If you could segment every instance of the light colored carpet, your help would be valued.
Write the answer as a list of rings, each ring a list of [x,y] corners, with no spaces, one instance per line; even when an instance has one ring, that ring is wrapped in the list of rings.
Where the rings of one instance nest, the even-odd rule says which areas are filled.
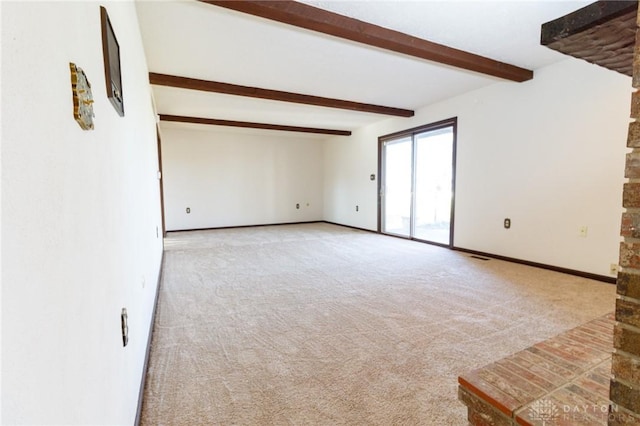
[[[466,409],[457,399],[457,376],[467,370],[481,366],[613,310],[616,286],[498,260],[481,261],[467,254],[433,246],[322,223],[311,224],[170,233],[165,242],[165,263],[144,398],[142,425],[466,425]]]

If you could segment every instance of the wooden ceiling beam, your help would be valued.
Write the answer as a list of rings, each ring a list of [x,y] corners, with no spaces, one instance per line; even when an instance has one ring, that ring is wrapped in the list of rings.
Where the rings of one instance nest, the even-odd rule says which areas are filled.
[[[160,114],[159,116],[161,121],[166,121],[186,123],[210,125],[235,127],[285,131],[319,134],[345,136],[349,136],[353,133],[350,131],[326,129],[306,127],[291,126],[249,122],[203,118]]]
[[[224,0],[199,0],[202,2],[291,25],[407,55],[517,82],[527,81],[533,78],[533,71],[453,48],[342,15],[294,1]]]
[[[354,111],[405,117],[410,117],[414,116],[414,111],[405,109],[349,101],[268,89],[244,86],[226,83],[155,73],[150,72],[149,76],[151,84],[180,88],[204,91],[257,98],[310,105],[350,110]]]

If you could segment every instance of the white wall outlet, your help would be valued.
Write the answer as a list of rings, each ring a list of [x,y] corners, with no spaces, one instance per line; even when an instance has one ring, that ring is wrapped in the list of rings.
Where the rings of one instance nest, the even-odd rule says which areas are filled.
[[[579,236],[583,238],[586,238],[588,233],[588,227],[586,226],[581,226],[579,229]]]
[[[610,263],[610,274],[613,275],[617,275],[617,274],[619,270],[619,266],[616,264],[612,263],[611,265]]]

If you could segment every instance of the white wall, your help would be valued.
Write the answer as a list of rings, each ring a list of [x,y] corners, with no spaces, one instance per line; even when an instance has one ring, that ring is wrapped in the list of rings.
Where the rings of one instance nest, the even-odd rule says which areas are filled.
[[[602,275],[609,275],[609,264],[617,263],[622,189],[631,85],[630,78],[572,58],[536,71],[534,80],[524,83],[502,82],[419,110],[412,119],[389,119],[358,130],[349,140],[333,139],[325,145],[324,220],[375,230],[377,226],[377,183],[369,181],[369,175],[377,171],[377,138],[383,135],[452,117],[458,117],[455,246]],[[504,230],[502,220],[508,216],[512,221],[512,229]],[[577,230],[582,226],[588,226],[588,237],[581,238]],[[355,213],[354,204],[360,204],[360,213]]]
[[[161,123],[166,224],[168,230],[198,229],[218,227],[313,221],[322,220],[323,204],[323,147],[321,139],[282,132],[263,132],[191,125],[185,126]],[[187,206],[191,212],[186,214]]]
[[[147,70],[133,2],[2,2],[2,281],[2,424],[133,425],[162,251],[161,237],[155,234],[160,222],[155,120],[151,105]],[[121,50],[125,117],[119,117],[106,97],[100,29],[100,3],[107,7]],[[84,132],[74,120],[69,65],[71,61],[84,69],[93,88],[96,130]],[[130,343],[123,349],[120,328],[121,308],[128,308]]]

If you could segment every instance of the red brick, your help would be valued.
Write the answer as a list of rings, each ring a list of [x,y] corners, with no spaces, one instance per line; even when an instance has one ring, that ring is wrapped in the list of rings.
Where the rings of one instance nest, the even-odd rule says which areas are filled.
[[[594,357],[601,358],[603,353],[610,354],[610,347],[603,348],[593,344],[594,339],[585,338],[576,332],[573,333],[564,333],[555,337],[560,341],[574,347],[576,352],[580,352],[589,357]]]
[[[614,379],[611,381],[610,396],[611,401],[635,413],[640,413],[640,388],[632,388],[625,384]]]
[[[636,151],[626,154],[625,173],[625,177],[633,179],[634,178],[640,178],[640,152],[634,152]]]
[[[478,374],[479,370],[475,370],[458,378],[459,385],[471,394],[476,396],[485,401],[493,407],[510,417],[513,411],[518,407],[522,405],[521,402],[499,389],[497,387],[481,378]]]
[[[458,399],[466,405],[468,409],[468,421],[474,426],[507,426],[511,424],[509,418],[482,399],[460,386],[458,389]]]
[[[640,243],[632,243],[622,242],[620,245],[620,250],[619,265],[623,267],[638,269],[640,268]]]
[[[639,91],[635,91],[632,95],[631,105],[630,112],[630,117],[633,118],[640,118],[640,93]]]
[[[585,377],[594,382],[604,387],[608,390],[610,379],[610,372],[611,368],[610,366],[606,372],[600,373],[593,371],[586,373]]]
[[[578,335],[582,336],[591,340],[597,340],[603,343],[609,342],[612,329],[613,329],[613,322],[609,325],[593,323],[588,327],[578,327],[565,332],[565,334],[572,335]],[[615,314],[613,313],[612,317],[615,321]]]
[[[561,335],[539,343],[534,346],[559,357],[581,368],[586,368],[602,360],[603,353],[599,351],[594,351],[593,349],[574,341],[568,340]]]
[[[477,411],[470,408],[468,408],[468,421],[471,426],[494,426],[493,418],[489,417],[489,415]],[[510,425],[510,423],[506,423],[506,425]]]
[[[602,317],[598,319],[591,321],[583,326],[580,326],[580,329],[590,330],[596,333],[600,333],[602,337],[606,338],[610,337],[614,326],[615,316],[613,312],[610,314],[611,319]]]
[[[550,391],[556,387],[553,382],[549,381],[542,375],[536,373],[506,359],[504,359],[497,362],[496,363],[512,374],[518,376],[536,386],[546,391]]]
[[[534,402],[518,412],[516,420],[519,425],[527,425],[544,426],[548,425],[561,426],[574,426],[578,425],[585,426],[606,426],[606,413],[602,413],[603,419],[599,419],[580,406],[576,407],[575,398],[565,396],[566,391],[561,391],[544,397],[539,400]],[[550,416],[546,421],[542,421],[539,417],[535,404],[539,403],[552,404],[550,408],[555,408],[555,412],[545,412]],[[583,401],[582,406],[589,405],[586,401]],[[558,395],[563,397],[562,399]]]
[[[611,379],[611,363],[609,359],[609,362],[604,362],[597,367],[590,371],[585,374],[585,377],[607,388],[607,392],[608,391],[610,379]]]
[[[640,304],[636,302],[630,300],[616,299],[616,320],[620,322],[640,328]]]
[[[495,368],[491,372],[504,379],[514,386],[517,387],[526,393],[526,401],[532,400],[544,394],[546,390],[545,388],[530,380],[528,376],[534,376],[536,375],[528,374],[524,370],[524,374],[519,374],[523,371],[515,369],[511,370],[498,363],[494,363]],[[547,382],[541,381],[548,386],[550,385]]]
[[[640,183],[625,183],[623,186],[623,207],[628,208],[636,208],[640,207]]]
[[[561,425],[558,421],[562,414],[562,407],[564,403],[551,395],[545,395],[545,396],[536,400],[516,412],[516,421],[518,425],[557,425]],[[544,413],[547,421],[543,421],[540,417],[541,412]],[[541,410],[541,405],[544,410]]]
[[[628,382],[635,383],[640,385],[640,358],[634,358],[625,354],[617,353],[613,353],[612,358],[612,368],[611,368],[613,375],[617,378],[622,379]]]
[[[640,88],[640,32],[636,31],[635,45],[634,54],[632,65],[632,87],[636,88]]]
[[[569,405],[579,406],[581,411],[575,416],[582,416],[579,423],[571,422],[577,418],[572,416],[569,420],[558,419],[557,425],[582,424],[606,425],[611,364],[612,336],[616,319],[612,314],[608,314],[510,356],[460,377],[460,396],[463,391],[482,402],[468,404],[470,423],[480,426],[496,424],[487,411],[499,412],[502,420],[515,413],[517,425],[541,425],[541,419],[531,419],[527,409],[537,398],[555,400],[560,408]],[[481,404],[486,404],[491,410],[483,409]],[[555,389],[552,394],[544,394]],[[605,407],[605,412],[601,412],[601,407]]]
[[[609,358],[608,362],[604,362],[593,369],[592,368],[591,373],[595,373],[604,376],[605,378],[609,378],[610,374],[611,366],[611,362]]]
[[[565,360],[538,348],[533,346],[526,349],[525,350],[534,354],[548,361],[552,364],[564,370],[573,373],[578,373],[581,369],[580,367]]]
[[[640,238],[640,213],[626,212],[622,214],[621,224],[621,228],[620,232],[621,236],[629,238]]]
[[[633,273],[625,271],[618,272],[617,285],[617,293],[620,295],[638,299],[640,299],[640,274]]]
[[[583,333],[586,333],[602,340],[609,341],[611,337],[612,332],[615,319],[615,313],[612,311],[610,315],[611,319],[607,318],[606,320],[596,321],[592,321],[586,324],[575,329]]]
[[[507,378],[495,373],[495,370],[486,367],[478,371],[478,374],[481,378],[506,394],[510,396],[518,402],[517,407],[522,405],[535,398],[541,393],[532,393],[515,385],[511,378]]]
[[[567,380],[557,373],[557,367],[553,366],[549,366],[548,362],[526,351],[521,351],[508,357],[503,361],[516,365],[520,368],[530,372],[550,383],[555,387],[556,387]],[[564,377],[572,377],[573,374],[565,370],[563,371]]]
[[[635,148],[640,147],[640,122],[635,121],[630,123],[628,129],[627,142],[627,146],[631,148]]]
[[[633,355],[640,356],[640,334],[634,331],[624,327],[620,325],[616,325],[614,332],[614,347],[621,350]]]
[[[583,386],[577,383],[571,383],[564,387],[568,391],[579,396],[592,404],[597,405],[608,405],[608,389],[604,391],[597,392],[593,392],[591,388]]]
[[[534,347],[542,351],[552,355],[567,362],[572,364],[577,367],[577,369],[581,369],[579,362],[581,358],[577,355],[572,353],[565,348],[558,345],[555,340],[549,340],[541,342],[534,345]]]
[[[595,395],[597,395],[601,398],[608,399],[609,389],[609,378],[603,378],[606,380],[601,380],[595,381],[590,378],[594,376],[593,373],[588,373],[585,375],[580,377],[574,381],[575,384]]]
[[[612,339],[604,340],[601,334],[593,335],[595,334],[589,334],[590,330],[578,329],[567,331],[567,335],[578,340],[590,345],[599,350],[607,352],[611,352],[612,344]],[[609,337],[611,337],[613,333],[609,333]]]
[[[611,411],[608,418],[608,426],[636,426],[640,425],[640,416],[632,413],[625,409],[621,407],[617,407]]]
[[[599,407],[593,408],[594,404],[598,406],[602,403],[608,405],[606,399],[600,402],[587,400],[582,396],[573,392],[568,388],[562,388],[552,394],[563,403],[562,408],[565,419],[569,419],[572,422],[569,424],[592,425],[606,425],[607,412],[600,412]]]

